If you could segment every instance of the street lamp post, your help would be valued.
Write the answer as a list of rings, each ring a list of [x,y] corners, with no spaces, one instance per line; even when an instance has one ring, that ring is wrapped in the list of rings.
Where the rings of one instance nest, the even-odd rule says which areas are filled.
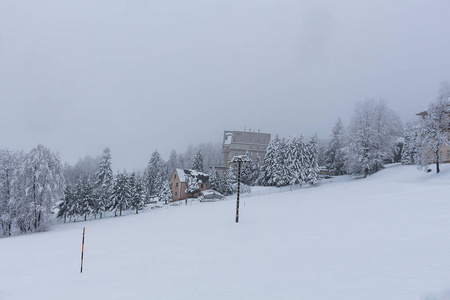
[[[237,194],[236,213],[236,223],[240,222],[239,221],[239,206],[240,188],[240,184],[241,170],[241,166],[243,162],[248,162],[252,161],[250,158],[245,155],[237,155],[239,156],[234,156],[232,160],[229,162],[234,163],[238,163],[238,179]]]

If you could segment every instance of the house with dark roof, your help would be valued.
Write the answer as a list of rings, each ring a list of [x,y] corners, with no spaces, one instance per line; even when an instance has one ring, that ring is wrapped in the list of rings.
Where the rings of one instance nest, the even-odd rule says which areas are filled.
[[[194,178],[197,182],[200,192],[201,192],[210,188],[209,175],[195,170],[191,170],[187,169],[186,170],[180,169],[175,169],[170,179],[171,183],[172,197],[173,201],[177,201],[186,199],[186,190],[189,181],[189,177]],[[192,195],[193,198],[197,198],[199,195],[199,193]]]

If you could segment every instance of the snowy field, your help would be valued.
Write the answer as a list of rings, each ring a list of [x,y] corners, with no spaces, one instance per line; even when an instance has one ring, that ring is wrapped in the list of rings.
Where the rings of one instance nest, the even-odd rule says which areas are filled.
[[[48,232],[0,239],[0,299],[200,299],[345,299],[366,300],[373,299],[418,300],[433,292],[440,293],[450,286],[450,166],[444,165],[441,174],[419,172],[414,166],[394,166],[367,178],[331,183],[289,192],[243,198],[241,204],[240,223],[235,223],[235,199],[212,203],[197,203],[149,211],[139,214],[93,221],[56,225]],[[82,227],[86,227],[85,259],[83,273],[79,274]]]

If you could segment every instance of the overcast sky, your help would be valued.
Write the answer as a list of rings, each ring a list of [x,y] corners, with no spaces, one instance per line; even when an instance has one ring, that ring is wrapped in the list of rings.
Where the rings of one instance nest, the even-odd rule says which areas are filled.
[[[245,128],[284,136],[317,133],[320,138],[328,138],[338,117],[348,124],[356,102],[368,98],[384,98],[389,106],[399,114],[403,121],[409,121],[435,99],[440,82],[450,79],[450,0],[365,1],[241,0],[135,0],[131,1],[101,0],[60,1],[56,0],[31,1],[1,0],[0,8],[0,148],[28,151],[40,143],[60,154],[62,160],[74,164],[81,157],[100,154],[106,146],[110,146],[115,169],[144,169],[154,149],[158,149],[166,160],[172,148],[182,153],[189,143],[222,142],[223,130],[241,130]]]

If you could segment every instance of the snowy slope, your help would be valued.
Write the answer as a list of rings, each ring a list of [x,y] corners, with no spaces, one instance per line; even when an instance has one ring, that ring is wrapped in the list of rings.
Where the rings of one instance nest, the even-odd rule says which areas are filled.
[[[234,223],[235,199],[212,203],[198,203],[103,220],[56,225],[50,232],[0,239],[0,299],[251,299],[374,299],[417,300],[429,292],[438,292],[450,287],[450,198],[450,166],[444,165],[441,174],[419,172],[415,167],[398,166],[387,169],[368,178],[327,184],[290,192],[244,198],[241,203],[240,224]],[[83,274],[79,273],[80,264],[81,236],[83,225],[86,229],[85,263]]]

